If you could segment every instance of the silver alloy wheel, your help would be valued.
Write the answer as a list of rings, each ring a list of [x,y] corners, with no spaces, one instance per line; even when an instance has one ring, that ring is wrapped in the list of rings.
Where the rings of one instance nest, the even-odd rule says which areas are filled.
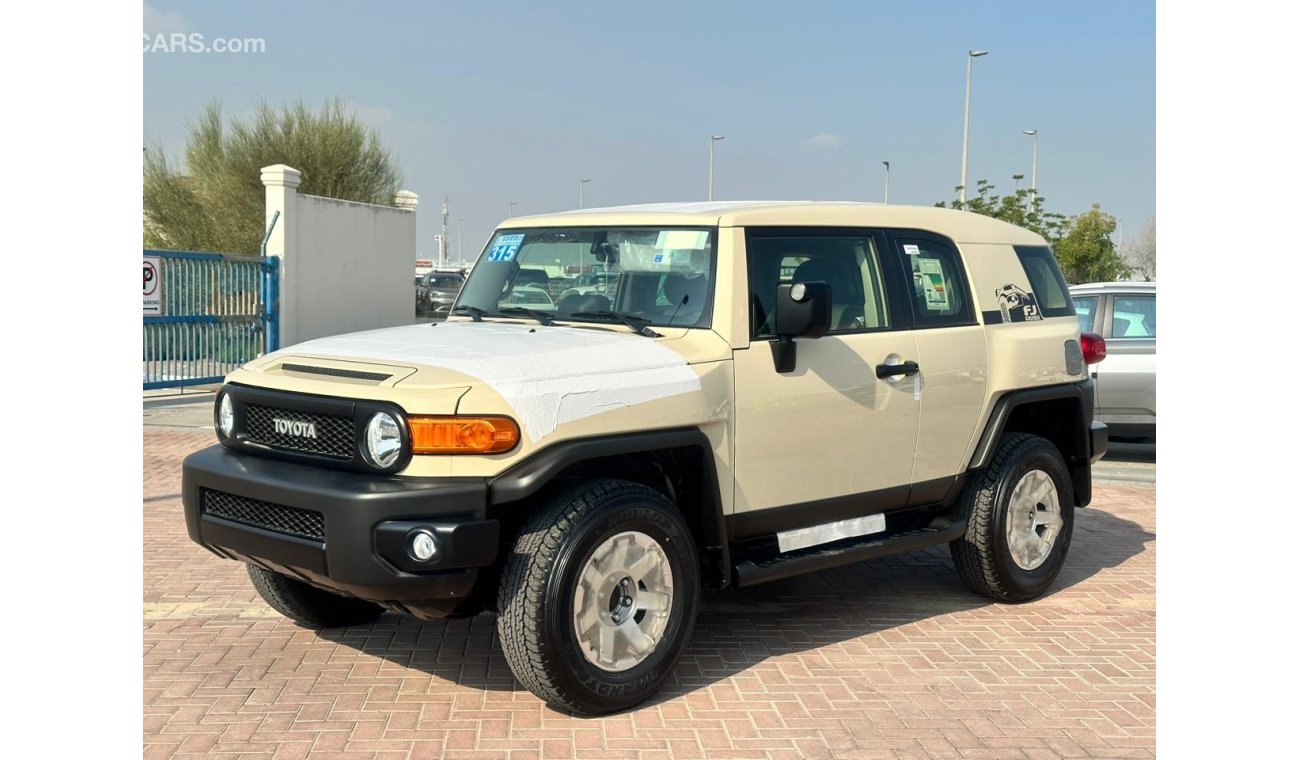
[[[655,650],[669,622],[673,591],[673,575],[667,556],[657,541],[642,532],[626,531],[613,536],[597,547],[587,559],[579,575],[574,594],[574,627],[580,650],[589,662],[606,671],[621,672],[640,664]]]
[[[1034,570],[1043,564],[1050,554],[1063,526],[1059,497],[1055,483],[1047,473],[1041,470],[1031,470],[1020,479],[1011,494],[1006,521],[1008,547],[1013,561],[1023,570]]]

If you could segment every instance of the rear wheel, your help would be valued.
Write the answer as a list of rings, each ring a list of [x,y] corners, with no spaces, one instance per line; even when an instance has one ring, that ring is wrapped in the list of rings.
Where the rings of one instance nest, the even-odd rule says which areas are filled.
[[[248,572],[253,586],[266,603],[278,612],[302,626],[316,628],[344,627],[372,622],[382,614],[383,608],[370,602],[331,593],[278,573],[253,565],[248,565]]]
[[[630,481],[606,480],[588,483],[563,495],[529,518],[504,569],[498,603],[498,633],[508,664],[522,685],[558,709],[587,714],[609,713],[636,705],[654,694],[671,673],[692,631],[699,593],[697,558],[689,530],[673,504],[659,492]]]
[[[968,525],[966,536],[949,544],[958,575],[975,591],[999,601],[1020,602],[1039,597],[1057,577],[1063,565],[1072,536],[1074,501],[1070,480],[1060,451],[1049,441],[1039,436],[1019,433],[1004,436],[989,467],[968,484],[963,499]]]

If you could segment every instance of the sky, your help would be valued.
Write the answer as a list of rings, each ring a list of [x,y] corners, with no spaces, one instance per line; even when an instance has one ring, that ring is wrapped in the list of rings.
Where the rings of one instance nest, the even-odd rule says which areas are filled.
[[[188,125],[214,100],[232,117],[249,114],[258,102],[319,104],[334,97],[350,104],[392,150],[405,177],[404,187],[420,195],[416,256],[433,257],[444,195],[450,197],[451,233],[466,259],[475,257],[496,224],[511,211],[519,216],[577,208],[582,177],[587,207],[706,198],[710,136],[716,134],[714,199],[884,200],[884,161],[890,161],[890,203],[928,205],[953,198],[960,179],[967,50],[989,50],[973,62],[968,184],[987,178],[999,194],[1030,182],[1033,143],[1021,130],[1039,130],[1037,183],[1048,210],[1073,215],[1097,204],[1120,219],[1119,235],[1132,238],[1155,213],[1155,5],[1150,2],[810,2],[519,2],[183,2],[152,0],[144,6],[145,34],[200,33],[205,40],[261,38],[264,53],[144,52],[144,142],[180,158]]]

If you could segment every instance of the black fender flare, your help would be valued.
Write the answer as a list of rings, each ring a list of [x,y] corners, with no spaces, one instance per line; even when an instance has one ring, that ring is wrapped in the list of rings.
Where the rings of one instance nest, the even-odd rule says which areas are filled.
[[[1087,506],[1091,500],[1092,423],[1094,414],[1094,383],[1090,378],[1081,381],[1012,391],[998,398],[972,455],[967,471],[983,470],[989,464],[1012,413],[1016,408],[1029,404],[1068,398],[1078,402],[1077,418],[1072,426],[1073,450],[1063,452],[1071,479],[1076,501],[1079,506]]]
[[[618,434],[562,441],[543,448],[488,481],[488,504],[490,508],[521,501],[537,493],[567,468],[582,462],[622,455],[686,448],[699,448],[703,476],[702,491],[699,495],[701,510],[699,517],[701,549],[705,555],[720,552],[720,566],[713,570],[721,575],[719,580],[723,586],[730,585],[731,566],[719,483],[712,444],[706,434],[697,427],[681,428]]]

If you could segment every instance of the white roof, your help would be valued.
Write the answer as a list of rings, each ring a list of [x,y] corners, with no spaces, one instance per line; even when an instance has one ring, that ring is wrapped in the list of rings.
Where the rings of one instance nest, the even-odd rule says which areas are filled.
[[[812,201],[802,202],[780,201],[701,201],[691,202],[636,204],[617,206],[580,209],[561,212],[554,215],[613,213],[708,214],[721,214],[728,211],[775,206],[809,203],[817,203]]]
[[[1043,238],[1035,233],[987,216],[940,207],[839,201],[706,201],[698,202],[645,204],[574,210],[544,215],[512,217],[499,224],[501,229],[542,226],[679,225],[733,227],[756,226],[826,226],[922,229],[945,235],[960,243],[1005,243],[1027,245],[1045,245]]]
[[[1111,281],[1109,282],[1102,282],[1086,283],[1070,286],[1070,290],[1149,290],[1154,291],[1157,284],[1153,281],[1149,282],[1137,281]]]

